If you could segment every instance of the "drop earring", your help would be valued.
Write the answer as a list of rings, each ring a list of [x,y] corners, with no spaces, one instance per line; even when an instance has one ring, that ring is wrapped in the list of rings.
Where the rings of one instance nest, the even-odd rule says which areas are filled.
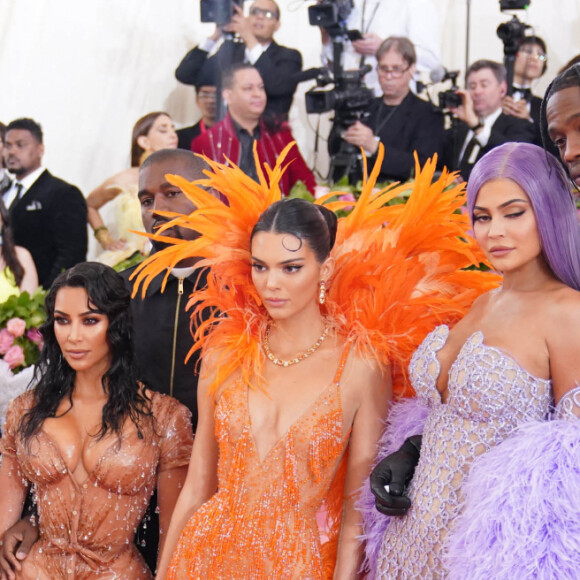
[[[318,299],[319,304],[323,305],[325,303],[326,297],[326,284],[324,280],[323,279],[320,283],[320,288],[319,292]]]

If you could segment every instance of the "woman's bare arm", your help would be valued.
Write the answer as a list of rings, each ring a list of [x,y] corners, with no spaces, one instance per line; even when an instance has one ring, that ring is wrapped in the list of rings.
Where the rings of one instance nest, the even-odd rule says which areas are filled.
[[[351,580],[358,577],[363,555],[363,547],[358,537],[362,532],[362,518],[355,506],[357,493],[370,473],[371,466],[376,455],[376,446],[384,427],[384,421],[392,395],[391,374],[382,372],[374,362],[358,360],[351,374],[351,380],[356,386],[357,398],[360,402],[355,412],[350,439],[347,472],[345,484],[343,510],[334,580]]]
[[[38,287],[38,276],[34,261],[28,250],[22,247],[18,246],[15,249],[17,258],[24,269],[24,274],[19,287],[21,291],[26,291],[31,295]]]
[[[201,367],[197,398],[198,410],[198,423],[190,462],[186,479],[176,504],[165,539],[158,566],[157,578],[163,580],[166,576],[168,567],[183,529],[194,512],[217,491],[217,477],[218,445],[215,436],[215,420],[214,415],[215,403],[214,396],[209,394],[208,388],[213,379],[207,376],[205,360]]]

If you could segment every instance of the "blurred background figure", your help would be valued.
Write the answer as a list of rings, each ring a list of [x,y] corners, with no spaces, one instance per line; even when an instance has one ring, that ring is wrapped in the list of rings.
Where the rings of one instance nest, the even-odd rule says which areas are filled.
[[[0,303],[4,302],[9,296],[17,294],[22,291],[28,291],[31,295],[38,286],[38,278],[33,259],[29,251],[20,246],[15,246],[10,221],[9,213],[0,197]]]
[[[131,143],[131,167],[112,176],[91,192],[87,198],[88,214],[88,221],[98,242],[102,248],[98,260],[109,265],[114,265],[137,252],[148,253],[148,239],[133,233],[129,230],[143,231],[140,206],[137,196],[139,166],[150,154],[161,149],[177,147],[178,139],[171,117],[166,113],[157,110],[140,118],[133,127]],[[115,205],[108,210],[111,217],[107,226],[99,211],[104,205],[115,200]]]
[[[534,143],[541,145],[540,126],[540,112],[542,99],[532,93],[532,84],[546,72],[548,59],[546,45],[542,38],[535,36],[526,36],[521,40],[514,64],[513,94],[505,96],[503,100],[502,109],[504,114],[515,116],[533,123],[535,135]]]

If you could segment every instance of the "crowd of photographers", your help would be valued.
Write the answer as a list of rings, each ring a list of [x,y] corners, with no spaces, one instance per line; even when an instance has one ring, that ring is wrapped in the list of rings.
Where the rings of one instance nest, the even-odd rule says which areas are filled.
[[[540,142],[539,120],[541,99],[531,93],[531,84],[546,72],[547,50],[543,39],[526,34],[526,27],[515,18],[497,29],[503,43],[506,65],[489,60],[473,61],[465,73],[465,90],[455,84],[458,72],[449,73],[441,66],[436,9],[432,0],[411,0],[402,4],[396,0],[321,0],[309,9],[310,24],[320,26],[323,47],[321,68],[302,72],[302,57],[298,51],[275,43],[274,34],[281,26],[281,10],[274,0],[254,0],[245,13],[242,0],[202,0],[202,19],[216,22],[215,32],[186,54],[175,73],[179,81],[196,86],[196,102],[203,118],[196,125],[179,130],[181,147],[204,153],[218,160],[235,157],[245,163],[250,174],[255,174],[251,152],[254,140],[258,142],[261,162],[268,162],[266,151],[260,144],[268,141],[268,155],[275,155],[292,137],[287,118],[296,87],[303,80],[317,78],[318,88],[331,83],[332,89],[314,88],[306,93],[306,108],[309,113],[333,112],[333,126],[327,141],[330,158],[329,182],[335,182],[346,175],[352,184],[362,178],[361,148],[373,163],[381,142],[386,150],[379,180],[407,180],[413,175],[415,151],[421,163],[437,153],[440,165],[459,172],[467,180],[474,163],[492,148],[507,141]],[[225,102],[226,94],[232,99],[231,87],[223,86],[224,73],[238,62],[253,68],[261,86],[239,86],[235,103]],[[428,73],[434,82],[451,79],[454,88],[440,93],[437,104],[420,92],[419,73]],[[299,152],[295,151],[301,170],[297,176],[312,192],[315,181]],[[243,110],[255,119],[248,127],[238,121],[232,111]],[[295,184],[293,177],[286,186]]]

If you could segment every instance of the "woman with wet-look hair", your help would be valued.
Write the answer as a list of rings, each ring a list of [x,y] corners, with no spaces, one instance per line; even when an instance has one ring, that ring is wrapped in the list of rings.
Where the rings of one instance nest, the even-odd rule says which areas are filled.
[[[172,397],[150,391],[138,381],[133,350],[129,291],[123,278],[108,266],[90,262],[80,264],[61,274],[54,282],[46,298],[47,319],[41,328],[44,345],[36,369],[36,386],[14,400],[8,411],[5,431],[0,442],[2,457],[0,469],[0,535],[19,520],[28,489],[33,490],[38,513],[39,538],[24,561],[10,564],[2,557],[1,578],[52,580],[62,578],[123,578],[129,580],[152,579],[152,575],[132,541],[154,489],[158,490],[162,545],[179,489],[185,478],[192,441],[190,412]]]

